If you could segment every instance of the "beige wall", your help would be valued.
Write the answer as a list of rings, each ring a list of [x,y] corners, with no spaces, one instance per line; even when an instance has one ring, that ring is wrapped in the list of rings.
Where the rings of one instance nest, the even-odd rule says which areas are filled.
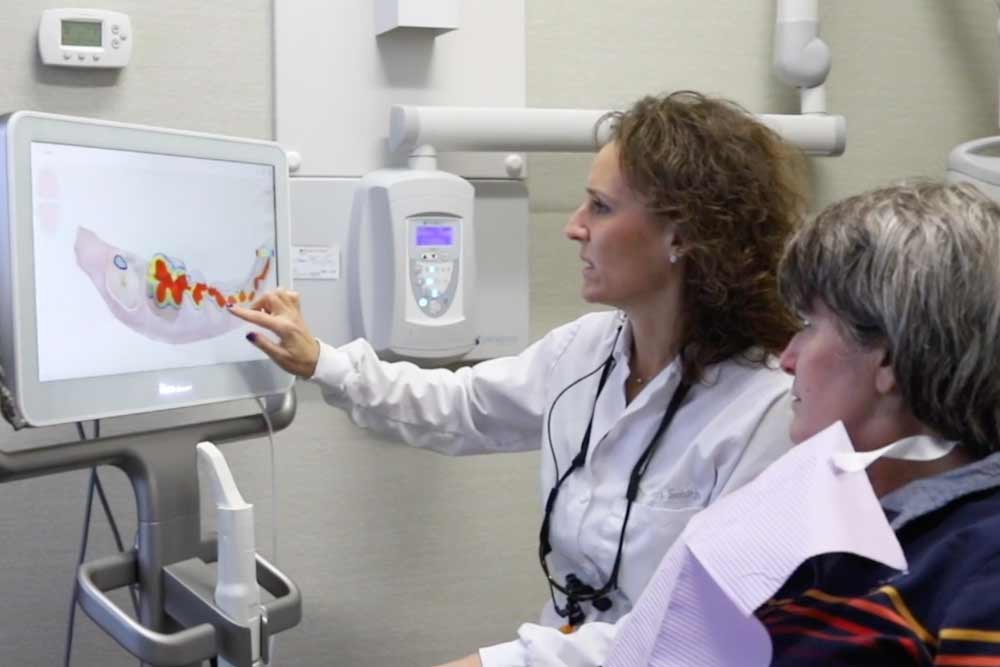
[[[272,133],[271,29],[271,4],[269,0],[172,0],[164,3],[147,0],[116,0],[78,4],[55,0],[1,0],[0,35],[0,110],[28,109],[269,139]],[[36,29],[44,8],[90,6],[128,13],[133,25],[133,52],[131,62],[125,70],[72,70],[42,66],[37,54]]]
[[[426,665],[511,635],[519,620],[527,620],[545,595],[534,557],[538,518],[535,475],[538,454],[456,461],[380,445],[307,393],[298,421],[278,438],[282,564],[306,591],[306,618],[279,647],[282,665]],[[996,132],[994,5],[986,0],[829,0],[822,3],[823,35],[833,49],[834,67],[828,83],[830,109],[848,118],[848,150],[844,157],[811,162],[817,204],[906,175],[940,176],[947,151],[960,141]],[[270,5],[266,0],[186,0],[101,3],[132,15],[136,42],[132,65],[122,73],[49,71],[37,62],[33,33],[41,9],[67,3],[38,0],[4,0],[0,35],[0,109],[30,108],[255,137],[272,135]],[[528,0],[528,103],[533,106],[618,107],[647,92],[690,87],[731,97],[757,112],[795,112],[798,99],[770,75],[770,39],[774,0],[624,0],[616,4],[567,0]],[[0,664],[49,665],[58,662],[85,487],[83,472],[0,486],[0,594]],[[578,296],[577,248],[562,238],[562,225],[581,195],[589,158],[538,154],[530,158],[532,205],[532,331],[535,336],[587,309]],[[272,511],[264,441],[226,448],[245,494],[259,506],[258,536],[268,540]],[[134,665],[83,619],[75,664]],[[128,535],[134,526],[128,488],[120,474],[105,475]],[[91,557],[113,549],[102,520],[96,518]],[[0,447],[14,447],[26,441],[0,428]]]

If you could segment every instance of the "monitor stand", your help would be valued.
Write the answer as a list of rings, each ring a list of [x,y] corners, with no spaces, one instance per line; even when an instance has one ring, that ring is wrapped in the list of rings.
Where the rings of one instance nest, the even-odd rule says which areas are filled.
[[[95,623],[146,666],[197,667],[219,655],[232,665],[250,667],[250,629],[234,623],[216,608],[213,601],[215,540],[201,540],[200,502],[195,445],[205,439],[217,444],[267,433],[267,423],[261,414],[151,431],[0,453],[0,483],[107,464],[120,468],[129,478],[136,497],[138,529],[137,545],[126,552],[82,564],[78,572],[78,602]],[[258,554],[256,564],[258,584],[274,598],[262,604],[261,655],[267,656],[267,638],[298,623],[301,618],[301,597],[295,584]],[[266,398],[266,411],[276,431],[290,424],[295,412],[294,390],[284,395]],[[138,622],[107,597],[106,591],[135,585],[139,593]]]

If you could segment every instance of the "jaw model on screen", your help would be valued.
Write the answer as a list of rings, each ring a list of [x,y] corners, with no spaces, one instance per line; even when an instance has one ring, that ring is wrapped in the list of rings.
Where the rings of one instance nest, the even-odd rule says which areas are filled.
[[[259,247],[248,277],[240,282],[208,282],[197,272],[189,272],[182,261],[157,252],[150,260],[107,244],[89,229],[79,227],[74,247],[78,266],[87,274],[113,315],[131,329],[153,340],[174,344],[190,343],[215,337],[241,327],[244,323],[227,312],[225,306],[251,302],[272,270],[273,249],[266,246]]]

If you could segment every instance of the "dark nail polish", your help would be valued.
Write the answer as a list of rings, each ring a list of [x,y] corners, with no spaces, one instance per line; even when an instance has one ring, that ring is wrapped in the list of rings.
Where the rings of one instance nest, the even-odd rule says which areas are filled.
[[[246,339],[252,343],[256,341],[256,337],[257,337],[256,333],[252,332],[246,334]]]

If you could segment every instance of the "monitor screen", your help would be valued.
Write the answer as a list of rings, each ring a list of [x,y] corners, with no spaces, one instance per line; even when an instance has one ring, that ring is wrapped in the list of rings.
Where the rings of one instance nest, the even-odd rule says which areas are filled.
[[[251,327],[228,312],[227,304],[247,305],[259,295],[280,286],[289,286],[287,168],[283,151],[273,143],[24,112],[0,118],[0,350],[0,360],[15,380],[15,396],[28,423],[41,425],[203,404],[284,392],[293,380],[244,339]]]
[[[226,311],[227,304],[247,305],[256,295],[276,287],[274,174],[272,166],[32,141],[31,152],[34,266],[39,378],[41,382],[261,359],[264,355],[243,340],[247,326]],[[86,340],[72,345],[67,333],[86,330]]]

